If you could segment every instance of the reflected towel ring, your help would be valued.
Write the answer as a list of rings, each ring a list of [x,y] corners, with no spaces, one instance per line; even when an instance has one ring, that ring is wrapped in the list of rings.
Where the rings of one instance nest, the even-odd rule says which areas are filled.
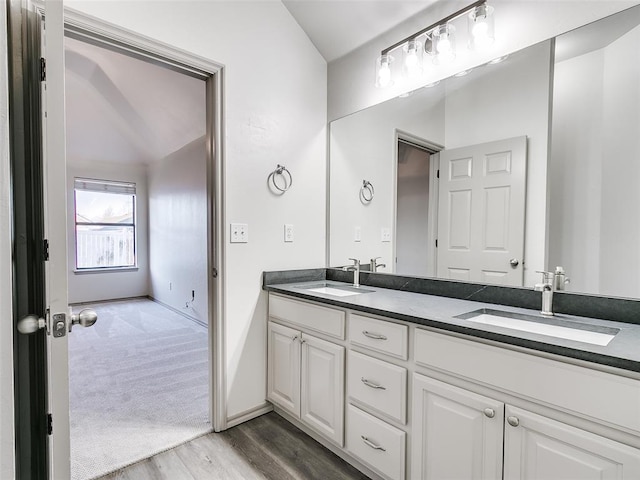
[[[360,190],[360,196],[363,202],[367,203],[371,202],[374,196],[375,192],[373,185],[369,181],[365,180],[363,180],[363,184]]]
[[[270,173],[269,178],[273,187],[277,190],[282,193],[286,192],[292,185],[292,176],[288,169],[284,166],[278,164],[276,169]],[[278,185],[275,177],[282,177],[282,181],[283,185]]]

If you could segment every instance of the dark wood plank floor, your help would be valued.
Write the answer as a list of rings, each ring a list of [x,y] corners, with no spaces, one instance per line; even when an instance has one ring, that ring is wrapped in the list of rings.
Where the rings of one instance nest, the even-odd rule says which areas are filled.
[[[220,433],[209,434],[101,478],[100,480],[192,480],[208,479],[225,480],[263,479],[276,480],[312,480],[316,479],[347,480],[368,478],[291,424],[272,412]]]

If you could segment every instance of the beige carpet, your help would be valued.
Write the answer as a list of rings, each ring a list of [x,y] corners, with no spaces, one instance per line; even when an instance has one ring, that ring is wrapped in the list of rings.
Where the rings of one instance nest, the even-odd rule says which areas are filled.
[[[207,328],[147,299],[137,299],[129,301],[107,302],[84,306],[96,309],[99,319],[92,328],[75,328],[69,338],[70,376],[71,463],[72,480],[83,480],[95,478],[175,446],[210,431],[209,414]]]

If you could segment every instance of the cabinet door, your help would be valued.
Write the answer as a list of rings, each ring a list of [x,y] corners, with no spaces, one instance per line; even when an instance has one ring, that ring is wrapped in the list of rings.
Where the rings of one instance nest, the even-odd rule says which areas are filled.
[[[507,406],[505,415],[507,419],[505,426],[505,465],[504,476],[505,480],[518,479],[609,480],[635,480],[640,478],[640,450],[580,429],[512,406]]]
[[[268,387],[267,398],[274,403],[296,416],[300,415],[300,351],[301,332],[278,324],[269,322],[268,327]]]
[[[414,373],[413,383],[412,422],[412,479],[502,479],[504,404],[496,400]]]
[[[301,419],[328,438],[342,447],[344,442],[343,438],[344,424],[344,361],[345,351],[344,347],[304,334],[302,334],[301,406]]]

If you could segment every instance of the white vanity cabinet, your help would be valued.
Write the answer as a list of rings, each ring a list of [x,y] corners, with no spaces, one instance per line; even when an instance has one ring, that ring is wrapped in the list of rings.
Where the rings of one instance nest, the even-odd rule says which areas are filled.
[[[315,438],[375,480],[396,480],[485,479],[489,480],[564,479],[640,480],[640,380],[635,376],[582,362],[400,321],[270,293],[269,298],[268,345],[268,399],[293,422],[318,434]]]
[[[504,479],[544,479],[549,478],[591,480],[611,479],[624,480],[640,479],[640,450],[592,433],[528,411],[507,405],[505,413],[505,450]]]
[[[300,329],[269,321],[268,328],[268,351],[267,398],[272,402],[341,447],[344,445],[344,388],[345,350],[344,346],[319,338]],[[301,318],[302,327],[307,319],[303,314],[310,308],[318,315],[327,309],[303,304],[300,310],[296,308],[299,302],[278,297],[278,301],[284,301],[286,314],[286,318],[274,317],[295,325],[297,318]],[[339,334],[340,327],[336,328],[336,324],[329,320],[328,325],[331,334]],[[314,328],[322,330],[324,324],[320,323]],[[334,311],[330,311],[329,319],[334,319]],[[344,322],[341,329],[344,333]]]
[[[637,402],[640,386],[637,381],[558,362],[450,336],[416,329],[416,363],[450,373],[460,382],[460,375],[496,390],[493,398],[416,373],[413,378],[412,403],[412,479],[464,478],[503,479],[608,479],[627,480],[640,478],[640,449],[619,442],[586,430],[597,425],[591,421],[618,420],[616,408],[630,413],[628,427],[636,428],[640,407]],[[553,404],[577,414],[588,414],[591,420],[569,417],[585,428],[565,423],[501,401],[501,392],[527,393],[528,387],[533,395],[526,400],[548,405]],[[592,389],[594,385],[603,390],[592,392],[592,398],[579,398],[582,388]],[[627,393],[626,397],[612,396],[614,386]],[[581,385],[580,374],[585,375],[585,385]],[[546,384],[551,384],[554,388],[542,388]]]
[[[498,480],[502,478],[504,406],[502,402],[447,384],[420,374],[414,374],[412,398],[412,478],[437,480],[445,478]]]
[[[408,372],[406,366],[409,326],[356,314],[351,312],[348,317],[348,337],[350,348],[347,361],[347,386],[348,396],[346,448],[356,458],[385,478],[393,480],[404,480],[406,471],[406,448],[407,434],[404,429],[407,422],[407,382]]]

